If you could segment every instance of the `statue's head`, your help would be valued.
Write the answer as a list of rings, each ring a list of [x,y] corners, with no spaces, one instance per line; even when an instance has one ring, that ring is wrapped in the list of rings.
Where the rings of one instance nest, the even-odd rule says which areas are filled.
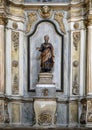
[[[44,37],[45,42],[48,42],[49,38],[48,34],[47,36],[46,34]]]

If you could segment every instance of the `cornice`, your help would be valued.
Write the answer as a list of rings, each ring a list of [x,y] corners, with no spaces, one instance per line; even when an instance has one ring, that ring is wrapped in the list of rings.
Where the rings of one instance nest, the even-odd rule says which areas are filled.
[[[73,3],[69,2],[71,3],[30,3],[18,2],[20,3],[16,2],[15,2],[11,0],[7,0],[7,2],[16,7],[19,7],[24,9],[25,10],[30,10],[31,7],[31,10],[35,8],[37,9],[42,6],[46,5],[52,7],[54,8],[52,9],[59,9],[66,10],[66,11],[70,9],[71,8],[78,8],[84,6],[86,6],[85,2],[81,2]]]

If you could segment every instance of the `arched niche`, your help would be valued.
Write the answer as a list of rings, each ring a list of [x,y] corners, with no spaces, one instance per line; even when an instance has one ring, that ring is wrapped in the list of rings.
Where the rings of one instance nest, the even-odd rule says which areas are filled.
[[[54,57],[55,55],[54,62],[54,66],[52,70],[53,76],[53,83],[55,83],[56,89],[58,91],[63,91],[63,72],[64,74],[63,69],[63,49],[64,39],[64,35],[59,32],[55,24],[52,22],[48,20],[43,20],[39,22],[35,25],[35,27],[33,31],[29,36],[28,34],[28,91],[34,91],[37,83],[38,81],[38,75],[40,71],[41,67],[40,69],[40,58],[39,60],[40,53],[36,48],[41,46],[42,43],[44,43],[44,35],[49,35],[49,42],[53,45],[54,49]]]

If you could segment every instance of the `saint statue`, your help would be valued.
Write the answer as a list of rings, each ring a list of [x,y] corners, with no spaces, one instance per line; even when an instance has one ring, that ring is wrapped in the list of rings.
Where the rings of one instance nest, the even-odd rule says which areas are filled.
[[[47,41],[49,41],[49,37],[50,36],[46,35],[44,37],[45,42],[43,44],[42,42],[40,49],[39,47],[35,48],[41,52],[40,58],[41,60],[41,72],[51,72],[52,67],[53,69],[54,61],[54,56],[53,49],[54,51],[52,44]]]

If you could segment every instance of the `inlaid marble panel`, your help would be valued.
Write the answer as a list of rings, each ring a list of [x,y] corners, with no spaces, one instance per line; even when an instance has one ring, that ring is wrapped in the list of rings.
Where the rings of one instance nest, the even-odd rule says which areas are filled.
[[[67,104],[58,103],[57,108],[57,124],[64,124],[62,125],[67,124],[67,117],[68,119],[67,114]]]
[[[69,118],[70,116],[69,121],[71,123],[76,123],[78,120],[78,105],[77,101],[72,101],[69,105],[70,112],[69,113]]]
[[[34,122],[34,116],[33,103],[24,103],[22,109],[22,122],[26,124],[33,124]]]
[[[20,104],[16,103],[12,103],[12,115],[11,113],[12,119],[12,123],[20,123]]]

